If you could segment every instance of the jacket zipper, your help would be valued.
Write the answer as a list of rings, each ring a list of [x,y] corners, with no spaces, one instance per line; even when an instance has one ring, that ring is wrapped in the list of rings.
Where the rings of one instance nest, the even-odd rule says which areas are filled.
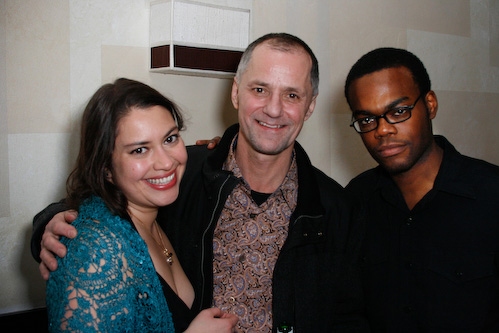
[[[210,229],[214,221],[215,213],[218,209],[221,199],[221,194],[224,188],[230,177],[228,174],[223,183],[220,187],[217,196],[217,200],[211,215],[210,221],[203,233],[202,237],[201,252],[202,250],[201,257],[201,267],[202,285],[200,305],[200,310],[202,310],[203,305],[204,301],[205,289],[206,283],[205,282],[206,278],[204,270],[205,252],[205,238],[207,233]]]

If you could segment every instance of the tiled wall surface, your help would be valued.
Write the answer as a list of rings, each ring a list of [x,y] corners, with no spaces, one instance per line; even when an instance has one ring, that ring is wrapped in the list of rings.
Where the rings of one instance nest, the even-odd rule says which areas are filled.
[[[46,205],[64,196],[64,183],[75,157],[78,137],[78,120],[85,102],[100,85],[122,76],[145,81],[179,103],[188,118],[188,129],[183,135],[187,143],[221,134],[223,129],[238,119],[229,101],[230,79],[158,74],[148,72],[149,0],[0,0],[0,282],[0,314],[44,305],[44,283],[29,252],[32,217]],[[363,54],[379,46],[405,47],[418,55],[426,65],[439,100],[439,112],[434,122],[435,133],[446,135],[461,152],[499,164],[499,150],[492,144],[499,142],[499,132],[495,127],[494,117],[499,100],[499,1],[492,0],[202,0],[214,4],[233,4],[252,9],[251,40],[269,32],[285,31],[302,37],[314,50],[319,60],[321,75],[320,92],[315,112],[305,125],[299,140],[305,147],[315,165],[344,185],[356,174],[374,165],[358,137],[349,126],[350,114],[343,96],[344,79],[351,65]]]

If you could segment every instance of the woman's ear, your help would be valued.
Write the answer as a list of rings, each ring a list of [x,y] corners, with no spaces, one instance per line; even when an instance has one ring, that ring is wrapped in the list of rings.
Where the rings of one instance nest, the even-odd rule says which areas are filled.
[[[112,175],[111,171],[107,168],[105,168],[105,179],[111,183],[114,184]]]

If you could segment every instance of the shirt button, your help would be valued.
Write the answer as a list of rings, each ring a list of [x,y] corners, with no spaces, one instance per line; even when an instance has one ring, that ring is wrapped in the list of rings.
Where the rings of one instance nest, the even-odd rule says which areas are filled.
[[[403,310],[405,313],[409,313],[413,312],[413,310],[412,306],[405,306],[404,305]]]
[[[293,326],[288,324],[284,322],[277,327],[277,332],[280,333],[285,333],[292,332],[293,330]]]
[[[409,226],[412,224],[413,220],[413,218],[411,217],[409,217],[406,222],[406,225]]]

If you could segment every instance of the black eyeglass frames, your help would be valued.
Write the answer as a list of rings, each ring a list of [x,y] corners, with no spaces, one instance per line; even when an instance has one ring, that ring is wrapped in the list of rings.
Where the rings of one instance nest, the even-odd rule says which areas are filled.
[[[420,99],[424,94],[420,94],[412,105],[408,106],[402,106],[393,108],[387,111],[381,115],[375,116],[374,115],[360,118],[353,120],[350,126],[354,128],[358,133],[366,133],[374,130],[378,127],[380,118],[384,118],[389,124],[394,124],[403,122],[411,118],[412,111]]]

